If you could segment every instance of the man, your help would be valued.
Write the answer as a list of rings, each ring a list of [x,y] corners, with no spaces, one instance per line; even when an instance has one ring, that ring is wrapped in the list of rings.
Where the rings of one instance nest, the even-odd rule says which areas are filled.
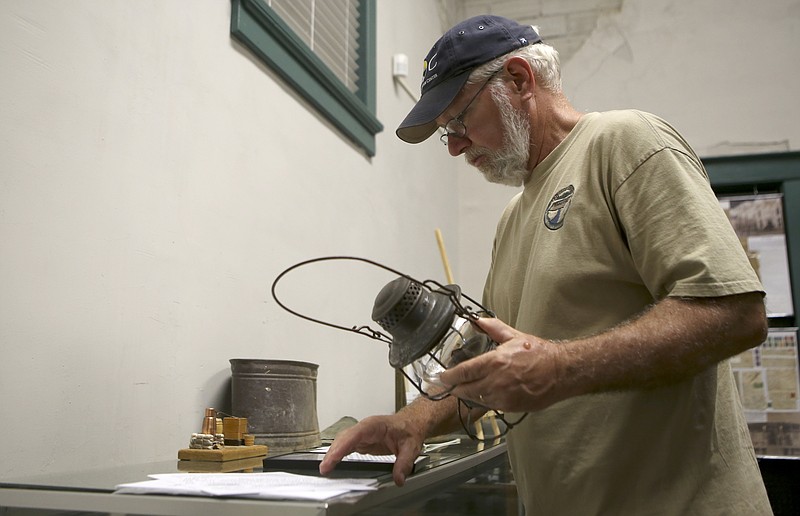
[[[769,514],[770,510],[727,358],[763,342],[767,328],[762,288],[713,193],[699,159],[672,127],[653,115],[636,111],[581,114],[571,106],[561,91],[558,56],[531,28],[500,17],[486,16],[469,19],[446,32],[426,57],[421,99],[396,131],[400,139],[417,144],[444,127],[442,138],[453,156],[462,155],[491,181],[525,187],[508,205],[499,222],[483,302],[498,318],[480,319],[477,323],[500,347],[443,372],[440,380],[453,387],[453,396],[437,403],[422,397],[394,415],[367,418],[338,437],[319,468],[324,475],[349,451],[397,454],[393,480],[401,486],[426,437],[458,428],[456,397],[504,411],[530,414],[508,433],[509,458],[528,515],[539,514]]]

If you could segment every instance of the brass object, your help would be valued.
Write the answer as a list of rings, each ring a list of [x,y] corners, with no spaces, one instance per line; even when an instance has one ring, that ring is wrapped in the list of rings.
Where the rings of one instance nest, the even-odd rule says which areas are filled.
[[[201,431],[200,433],[205,434],[209,434],[213,435],[217,433],[216,430],[216,412],[214,408],[206,408]]]

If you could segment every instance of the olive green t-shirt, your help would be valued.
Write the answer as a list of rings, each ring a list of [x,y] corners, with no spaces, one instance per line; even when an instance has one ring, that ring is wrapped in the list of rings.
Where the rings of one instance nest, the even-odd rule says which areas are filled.
[[[666,296],[713,297],[756,291],[763,289],[715,196],[699,159],[678,133],[660,118],[636,110],[585,114],[564,141],[536,167],[524,190],[509,203],[498,225],[484,296],[485,305],[511,326],[546,339],[573,339],[604,331],[627,320]],[[685,382],[657,389],[606,393],[576,397],[530,415],[508,434],[509,456],[527,515],[770,514],[769,506],[729,365],[726,361]]]

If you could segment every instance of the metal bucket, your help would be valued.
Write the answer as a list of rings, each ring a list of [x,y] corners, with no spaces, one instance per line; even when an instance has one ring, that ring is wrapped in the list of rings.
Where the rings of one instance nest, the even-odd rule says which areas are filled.
[[[232,412],[234,416],[246,417],[248,421],[248,432],[255,435],[255,443],[267,445],[270,451],[293,451],[311,448],[321,445],[316,404],[316,384],[318,365],[305,362],[278,360],[246,359],[231,359],[232,383]]]

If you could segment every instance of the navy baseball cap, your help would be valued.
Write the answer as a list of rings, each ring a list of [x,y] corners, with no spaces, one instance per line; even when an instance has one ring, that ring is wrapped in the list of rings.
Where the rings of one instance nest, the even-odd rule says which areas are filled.
[[[409,143],[420,143],[432,135],[438,129],[435,119],[443,113],[466,83],[471,71],[477,67],[498,57],[528,45],[542,42],[541,38],[533,28],[500,16],[482,15],[466,20],[449,29],[433,46],[425,59],[420,99],[405,118],[396,131],[397,137]]]

